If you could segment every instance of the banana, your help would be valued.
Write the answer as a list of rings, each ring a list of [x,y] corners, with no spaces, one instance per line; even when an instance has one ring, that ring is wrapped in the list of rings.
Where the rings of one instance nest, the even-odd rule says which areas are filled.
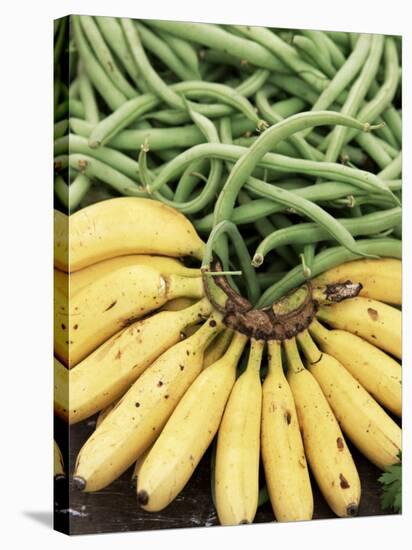
[[[176,298],[169,301],[160,308],[160,311],[179,311],[188,307],[194,304],[196,300],[190,298],[182,297],[180,298]]]
[[[165,352],[142,374],[121,399],[117,406],[103,421],[83,446],[77,458],[73,480],[76,487],[87,492],[100,490],[108,485],[125,471],[153,442],[158,436],[166,422],[187,389],[197,377],[202,368],[204,350],[217,333],[222,329],[221,314],[213,313],[199,331],[189,338],[177,344]]]
[[[64,463],[61,451],[55,440],[54,442],[54,479],[55,481],[59,481],[65,478]]]
[[[158,201],[144,198],[130,197],[120,197],[98,202],[78,211],[69,217],[69,238],[66,231],[55,231],[55,267],[65,271],[76,271],[95,263],[106,259],[129,254],[155,254],[175,257],[192,256],[202,260],[205,245],[198,236],[190,221],[181,213]],[[63,253],[68,248],[70,259]],[[64,225],[60,220],[59,228]]]
[[[58,359],[54,358],[54,414],[66,422],[68,421],[69,409],[69,371]]]
[[[236,367],[248,337],[238,332],[234,337],[226,353],[222,358],[202,372],[187,391],[173,413],[143,464],[137,482],[137,496],[139,504],[147,511],[158,511],[164,509],[180,492],[186,484],[204,453],[210,444],[218,429],[228,397],[235,381]]]
[[[399,259],[387,258],[373,259],[366,258],[343,263],[329,270],[312,280],[312,284],[314,287],[337,283],[342,283],[349,280],[353,282],[360,282],[363,287],[360,293],[360,296],[396,305],[402,305],[402,263]]]
[[[317,483],[326,501],[335,514],[340,517],[355,516],[358,510],[361,492],[360,480],[357,470],[338,423],[318,383],[311,373],[304,367],[300,358],[295,339],[283,341],[288,364],[287,378],[294,398],[300,427],[302,434],[306,456]]]
[[[69,230],[69,217],[65,214],[55,209],[54,212],[54,266],[59,269],[64,271],[67,270],[67,266],[69,259],[68,257],[69,253],[69,240],[68,236]]]
[[[211,305],[205,298],[196,304],[179,312],[160,312],[135,323],[113,336],[72,369],[69,374],[70,380],[69,420],[71,424],[81,421],[108,406],[124,394],[143,372],[148,367],[163,353],[181,340],[183,331],[190,325],[197,323],[211,313]]]
[[[59,293],[66,298],[66,302],[69,295],[69,279],[68,274],[55,268],[54,271],[54,291]]]
[[[140,457],[136,460],[131,479],[131,485],[133,489],[136,489],[137,484],[137,480],[144,462],[145,461],[153,446],[152,444]]]
[[[324,352],[329,354],[339,361],[366,390],[383,406],[398,416],[402,415],[402,369],[398,362],[391,357],[358,336],[342,330],[328,330],[315,319],[309,327],[309,331]]]
[[[334,328],[345,330],[355,334],[365,339],[374,345],[393,355],[398,358],[402,358],[402,314],[398,309],[378,301],[367,298],[358,297],[345,300],[336,304],[321,307],[317,314],[318,318]]]
[[[106,274],[74,295],[70,301],[68,315],[58,310],[55,316],[55,352],[58,358],[70,367],[75,365],[114,334],[132,322],[161,306],[171,299],[182,296],[189,296],[200,299],[204,293],[202,279],[183,277],[176,275],[163,276],[150,266],[138,266],[123,267]]]
[[[401,429],[383,409],[342,365],[334,358],[318,349],[307,331],[298,334],[298,340],[307,359],[307,366],[319,384],[333,411],[343,431],[361,452],[374,464],[383,470],[395,463],[399,462],[398,454],[401,449],[402,437]]]
[[[87,286],[94,283],[102,277],[116,270],[124,267],[141,266],[147,266],[157,270],[164,276],[171,275],[178,275],[186,277],[200,277],[201,273],[199,269],[187,268],[183,263],[176,259],[163,256],[135,254],[107,259],[70,274],[64,273],[67,282],[70,278],[70,296],[72,297],[77,293]],[[63,278],[59,271],[59,280]]]
[[[263,385],[261,450],[267,488],[275,518],[280,522],[310,520],[313,515],[313,497],[310,479],[293,395],[283,371],[281,355],[281,344],[276,341],[270,341],[268,345],[269,363],[269,370]]]
[[[225,329],[211,343],[206,349],[204,356],[203,368],[206,368],[221,358],[224,354],[229,346],[233,336],[233,331],[230,329]]]
[[[118,402],[115,401],[100,411],[96,420],[95,429],[97,429],[103,421],[115,408]]]
[[[218,433],[215,469],[215,496],[216,508],[219,520],[222,525],[234,525],[252,523],[257,511],[259,491],[259,459],[261,410],[262,392],[260,378],[260,368],[264,342],[251,339],[250,354],[246,370],[239,376],[234,385],[225,409]]]

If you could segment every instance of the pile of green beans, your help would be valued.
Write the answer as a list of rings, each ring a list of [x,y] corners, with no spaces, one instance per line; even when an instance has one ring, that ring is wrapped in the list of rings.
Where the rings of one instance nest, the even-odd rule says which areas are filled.
[[[230,280],[257,307],[267,306],[295,286],[333,266],[352,258],[401,255],[402,126],[401,97],[401,38],[395,36],[298,30],[90,16],[71,16],[55,22],[54,157],[56,207],[68,213],[100,200],[123,195],[154,198],[186,214],[207,244],[204,265],[217,253],[225,269],[242,275]]]

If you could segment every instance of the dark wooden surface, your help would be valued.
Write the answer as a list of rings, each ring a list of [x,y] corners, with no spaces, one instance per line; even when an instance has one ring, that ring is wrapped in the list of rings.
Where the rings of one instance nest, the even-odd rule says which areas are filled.
[[[82,493],[75,490],[70,482],[68,494],[62,485],[55,493],[55,528],[69,532],[74,535],[81,534],[119,532],[219,525],[211,497],[210,482],[210,449],[203,458],[184,490],[164,511],[157,513],[148,513],[138,507],[134,491],[130,484],[131,468],[104,490],[94,493]],[[383,515],[380,505],[380,487],[377,479],[381,472],[372,465],[352,447],[351,449],[360,475],[362,486],[362,495],[359,516]],[[67,427],[57,420],[55,428],[56,440],[60,446],[68,464],[69,478],[71,476],[77,454],[86,439],[94,429],[95,417],[70,428],[70,455],[68,455]],[[314,519],[335,518],[313,482],[315,506]],[[269,502],[259,508],[254,523],[273,522],[274,518]]]

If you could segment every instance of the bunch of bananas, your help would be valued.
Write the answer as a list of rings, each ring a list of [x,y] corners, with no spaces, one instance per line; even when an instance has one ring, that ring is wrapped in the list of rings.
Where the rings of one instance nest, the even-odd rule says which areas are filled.
[[[313,499],[309,469],[332,511],[339,517],[356,515],[361,497],[360,481],[345,436],[375,465],[383,469],[397,462],[401,444],[401,430],[393,416],[401,416],[401,269],[400,261],[362,259],[346,263],[312,280],[313,289],[350,280],[362,283],[360,295],[337,303],[320,305],[310,323],[291,339],[263,341],[226,325],[224,316],[205,295],[201,272],[197,267],[187,267],[179,257],[203,258],[204,245],[185,216],[154,200],[138,198],[117,198],[94,204],[68,217],[56,212],[55,265],[55,414],[72,425],[99,412],[95,431],[84,444],[77,458],[73,479],[77,488],[86,492],[102,490],[134,464],[133,477],[139,505],[147,511],[160,511],[170,504],[184,488],[205,452],[217,435],[213,477],[214,501],[221,525],[252,523],[257,510],[259,493],[259,469],[262,462],[270,502],[277,521],[294,521],[312,519]],[[247,362],[239,361],[248,347]],[[262,385],[262,363],[267,372]]]

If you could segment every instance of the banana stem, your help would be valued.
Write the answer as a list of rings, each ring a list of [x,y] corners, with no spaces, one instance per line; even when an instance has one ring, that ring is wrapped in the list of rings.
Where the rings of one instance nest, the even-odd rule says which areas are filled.
[[[318,348],[312,339],[307,329],[296,336],[305,356],[310,363],[313,364],[317,363],[322,357],[322,352]]]
[[[283,342],[287,360],[288,368],[290,368],[293,373],[297,374],[305,369],[298,351],[296,340],[295,337],[291,339],[285,340]]]
[[[234,359],[238,362],[242,354],[244,348],[248,339],[247,336],[236,331],[230,344],[223,357],[226,359],[230,359],[229,364]]]
[[[280,372],[283,374],[282,358],[281,353],[281,345],[279,341],[275,340],[269,340],[268,343],[268,358],[269,374],[274,374]]]
[[[246,371],[255,371],[259,372],[260,371],[262,356],[265,344],[265,341],[261,340],[257,340],[252,338],[251,343],[250,351]]]
[[[322,341],[326,341],[327,340],[329,331],[316,319],[315,318],[309,326],[309,331],[310,333],[318,343]]]
[[[187,277],[180,275],[170,275],[165,278],[167,289],[167,293],[170,298],[181,297],[185,297],[202,298],[204,295],[204,290],[202,277]]]

